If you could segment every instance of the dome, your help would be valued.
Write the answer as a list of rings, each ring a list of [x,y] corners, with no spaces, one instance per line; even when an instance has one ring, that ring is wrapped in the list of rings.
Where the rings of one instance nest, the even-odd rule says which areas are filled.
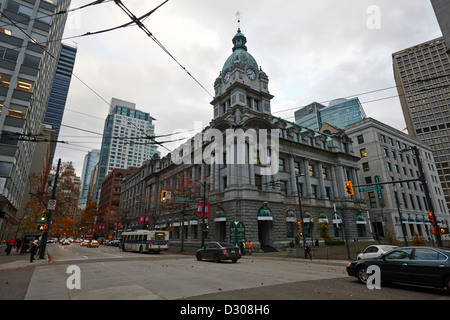
[[[247,52],[246,42],[247,42],[246,38],[239,28],[232,41],[234,45],[233,52],[226,61],[222,69],[222,74],[224,74],[226,70],[231,68],[236,61],[242,64],[245,68],[249,68],[249,67],[254,69],[254,71],[258,72],[258,65],[256,61],[251,54]]]

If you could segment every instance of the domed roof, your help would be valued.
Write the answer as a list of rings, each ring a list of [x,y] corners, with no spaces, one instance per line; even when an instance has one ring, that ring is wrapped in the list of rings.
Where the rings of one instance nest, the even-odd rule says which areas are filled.
[[[231,68],[236,61],[242,64],[245,68],[250,67],[257,71],[259,70],[258,65],[256,61],[251,54],[248,54],[246,44],[247,40],[246,38],[239,28],[237,32],[232,41],[234,45],[233,52],[226,61],[222,69],[222,74],[224,74],[226,70]]]

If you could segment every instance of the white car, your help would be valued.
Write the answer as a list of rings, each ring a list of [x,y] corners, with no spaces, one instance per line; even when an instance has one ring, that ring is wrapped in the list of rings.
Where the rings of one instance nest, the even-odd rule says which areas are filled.
[[[385,254],[390,251],[395,249],[399,247],[398,246],[386,245],[372,245],[370,246],[369,246],[360,253],[357,257],[358,260],[370,258],[374,258]]]

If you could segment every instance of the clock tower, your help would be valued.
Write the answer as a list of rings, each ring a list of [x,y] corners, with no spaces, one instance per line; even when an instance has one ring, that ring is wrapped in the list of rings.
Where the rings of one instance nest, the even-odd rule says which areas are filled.
[[[271,115],[271,111],[270,100],[274,97],[269,93],[268,86],[268,78],[264,71],[258,65],[256,61],[250,53],[248,53],[246,44],[248,40],[238,27],[238,31],[232,40],[233,46],[232,50],[233,52],[226,61],[219,75],[214,84],[215,92],[214,100],[210,103],[214,106],[214,119],[220,118],[238,106],[251,109],[253,111]]]

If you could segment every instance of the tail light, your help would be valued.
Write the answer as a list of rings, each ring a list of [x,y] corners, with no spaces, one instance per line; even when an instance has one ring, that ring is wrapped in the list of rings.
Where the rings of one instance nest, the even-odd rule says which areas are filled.
[[[227,254],[228,253],[226,249],[223,249],[222,252],[223,254]]]

